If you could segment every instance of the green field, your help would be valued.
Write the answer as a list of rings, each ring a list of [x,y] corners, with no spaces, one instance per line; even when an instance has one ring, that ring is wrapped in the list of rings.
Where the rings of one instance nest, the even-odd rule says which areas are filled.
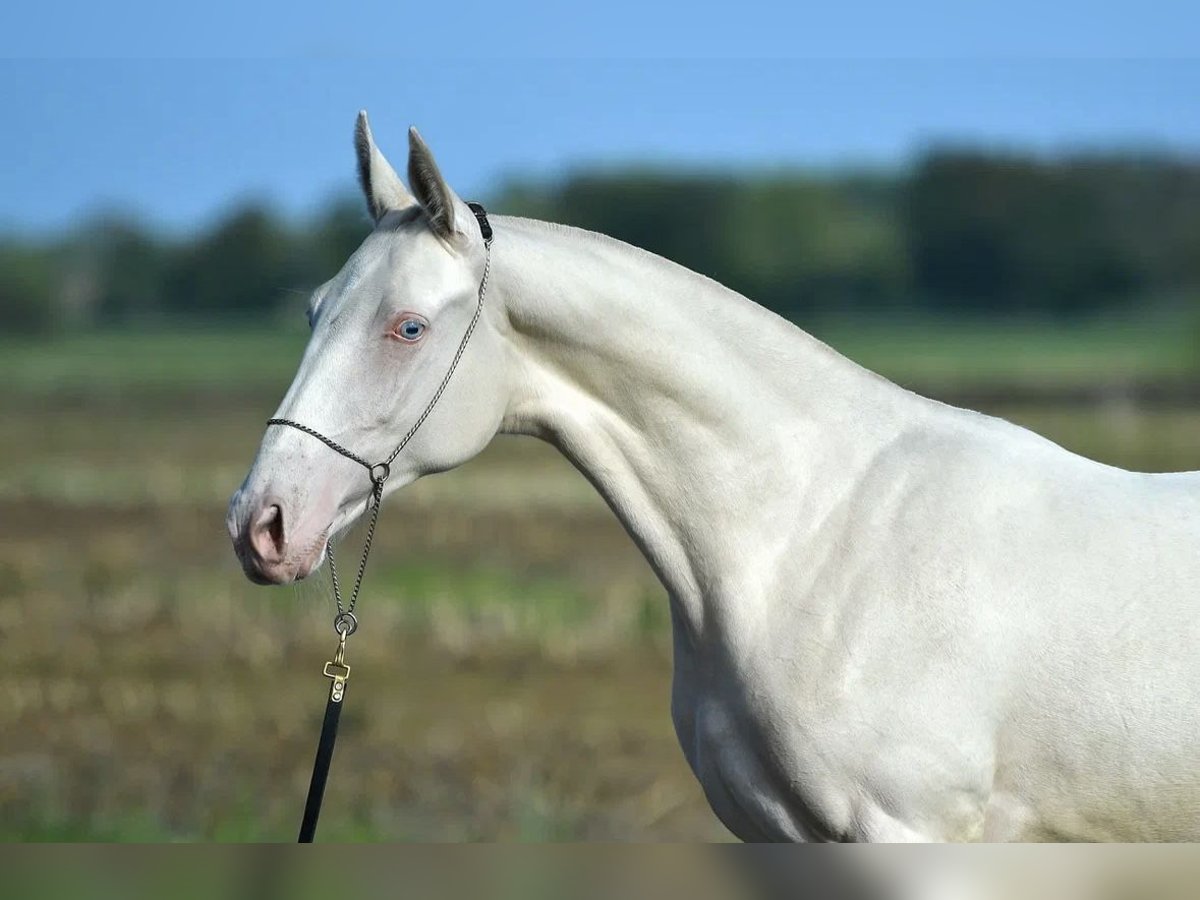
[[[930,392],[955,392],[979,386],[1002,385],[1055,388],[1195,379],[1200,375],[1200,331],[1171,320],[1136,322],[1102,320],[1083,324],[1021,323],[967,323],[901,321],[889,324],[839,323],[813,329],[820,338],[860,363],[903,384],[920,386]]]
[[[303,347],[302,331],[97,334],[33,343],[0,341],[0,627],[8,662],[0,679],[0,838],[292,840],[298,820],[326,685],[319,670],[331,651],[331,601],[324,576],[294,588],[265,589],[247,583],[234,561],[223,524],[225,502],[242,477]],[[479,459],[457,471],[423,481],[388,503],[361,606],[364,626],[350,646],[354,675],[321,835],[349,839],[721,839],[727,836],[708,810],[676,744],[669,717],[669,641],[666,599],[642,558],[586,482],[550,449],[533,441],[501,438]],[[1094,329],[1062,334],[1035,329],[911,331],[874,327],[828,329],[821,334],[857,360],[907,383],[929,384],[950,393],[966,385],[1126,379],[1195,379],[1195,343],[1167,329]],[[1200,410],[1184,408],[1145,410],[1121,400],[1081,407],[996,405],[993,409],[1086,454],[1119,465],[1147,470],[1200,469]]]
[[[1193,379],[1200,374],[1200,334],[1176,322],[1155,320],[1144,323],[1102,321],[1075,326],[1028,323],[957,324],[942,322],[857,322],[817,324],[813,333],[856,361],[901,383],[951,390],[979,384],[1086,384],[1119,380]],[[135,390],[142,393],[184,391],[281,391],[291,378],[308,334],[295,322],[271,328],[259,325],[242,329],[202,328],[73,334],[34,341],[0,338],[0,381],[18,395],[55,396]]]

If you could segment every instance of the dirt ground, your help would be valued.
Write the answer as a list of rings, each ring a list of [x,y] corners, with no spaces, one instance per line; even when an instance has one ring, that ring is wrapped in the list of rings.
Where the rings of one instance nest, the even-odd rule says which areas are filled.
[[[225,504],[250,462],[274,396],[119,396],[9,399],[0,417],[0,631],[5,663],[0,676],[0,837],[12,839],[145,839],[294,840],[327,687],[320,668],[334,649],[326,576],[293,588],[259,588],[242,578],[222,524]],[[669,718],[670,646],[666,596],[624,532],[584,480],[549,448],[528,440],[500,439],[480,459],[454,473],[426,480],[387,503],[361,606],[363,627],[348,649],[353,674],[320,836],[332,839],[491,839],[726,840],[682,757]],[[1011,411],[1012,416],[1092,456],[1140,469],[1200,468],[1200,415],[1117,409]]]

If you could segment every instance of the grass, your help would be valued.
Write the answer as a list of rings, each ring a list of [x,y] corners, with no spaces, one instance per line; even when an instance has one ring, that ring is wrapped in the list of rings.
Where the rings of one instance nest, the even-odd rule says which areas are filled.
[[[108,393],[112,381],[96,388],[97,405],[67,394],[17,394],[0,421],[0,633],[5,641],[6,673],[0,674],[0,837],[12,840],[293,840],[326,687],[319,668],[332,652],[329,587],[323,576],[294,588],[266,590],[247,583],[232,558],[222,520],[227,495],[244,474],[272,400],[265,391],[226,402],[198,403],[183,389],[154,403]],[[425,481],[388,506],[360,608],[364,627],[349,649],[354,674],[321,834],[327,840],[414,840],[723,837],[677,747],[669,717],[669,668],[665,597],[644,562],[591,489],[564,460],[537,442],[503,440],[461,471]]]
[[[139,392],[246,391],[285,387],[299,361],[307,339],[307,332],[291,326],[274,328],[254,325],[243,328],[236,327],[86,332],[39,339],[0,339],[0,377],[15,395],[35,396],[92,394],[131,390]]]
[[[822,322],[812,327],[814,334],[860,364],[902,383],[936,391],[982,384],[1056,382],[1069,385],[1126,380],[1179,379],[1200,373],[1200,350],[1195,329],[1169,320],[1126,321],[1104,320],[1068,325],[1033,321],[957,322],[901,319],[891,322],[869,321]],[[35,397],[124,392],[142,394],[223,391],[282,394],[298,364],[307,339],[307,331],[293,324],[267,327],[259,324],[242,327],[198,327],[74,334],[36,340],[0,338],[0,379],[14,395]]]
[[[246,583],[230,553],[222,515],[297,360],[304,335],[206,332],[191,334],[92,335],[32,344],[0,342],[0,374],[7,387],[0,429],[0,625],[7,665],[0,675],[0,838],[40,840],[293,840],[325,690],[319,667],[331,652],[329,587],[323,576],[290,589],[263,589]],[[453,473],[424,480],[388,504],[360,606],[364,627],[349,649],[354,672],[321,836],[351,840],[724,838],[679,750],[669,718],[670,641],[666,599],[645,562],[587,483],[548,447],[528,440],[500,439],[477,460]],[[1091,331],[1069,336],[1015,331],[986,336],[951,329],[902,341],[885,329],[848,330],[833,342],[872,367],[954,386],[973,376],[1013,380],[1040,371],[1094,379],[1118,373],[1167,378],[1189,372],[1186,353],[1150,328],[1126,339]],[[1148,411],[1118,403],[1084,408],[998,406],[992,409],[1094,458],[1131,468],[1162,470],[1200,468],[1200,411]],[[357,553],[351,537],[342,558]]]
[[[1193,328],[1181,328],[1177,322],[1099,321],[1073,325],[1032,322],[960,323],[951,322],[833,323],[817,329],[817,336],[857,362],[900,383],[933,392],[962,390],[981,385],[1007,384],[1055,387],[1192,378],[1200,374],[1200,343]]]

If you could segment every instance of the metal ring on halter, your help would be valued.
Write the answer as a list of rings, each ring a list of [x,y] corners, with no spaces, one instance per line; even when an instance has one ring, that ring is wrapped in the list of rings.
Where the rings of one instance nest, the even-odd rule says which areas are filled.
[[[347,637],[355,633],[358,627],[358,621],[353,612],[348,611],[338,612],[334,619],[334,627],[336,632]]]
[[[369,477],[373,484],[378,485],[382,485],[390,476],[390,465],[386,462],[382,462],[371,466],[369,470]],[[377,470],[382,470],[381,474],[377,476],[376,473]]]

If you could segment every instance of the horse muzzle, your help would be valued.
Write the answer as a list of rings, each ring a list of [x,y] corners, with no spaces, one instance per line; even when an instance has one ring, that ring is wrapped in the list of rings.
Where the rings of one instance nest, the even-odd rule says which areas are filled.
[[[240,490],[231,500],[227,524],[235,552],[248,578],[257,584],[289,584],[306,577],[319,566],[327,541],[328,528],[318,531],[304,527],[296,512],[277,497],[262,496],[247,503]]]

